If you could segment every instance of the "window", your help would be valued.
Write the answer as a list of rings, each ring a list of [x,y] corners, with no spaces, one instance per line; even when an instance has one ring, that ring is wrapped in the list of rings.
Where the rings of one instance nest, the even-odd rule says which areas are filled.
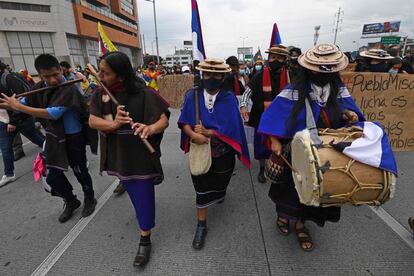
[[[133,1],[131,0],[121,0],[121,9],[131,15],[134,15],[134,10]]]
[[[83,67],[85,67],[85,61],[84,56],[82,50],[81,44],[79,39],[75,37],[67,37],[69,47],[69,51],[71,56],[73,59],[74,64],[79,65],[80,65]]]
[[[27,11],[40,12],[45,12],[50,13],[50,6],[46,5],[30,4],[25,3],[5,2],[0,2],[0,9],[17,10]]]
[[[34,60],[36,56],[43,53],[47,53],[54,54],[54,50],[51,35],[50,33],[24,32],[6,32],[6,37],[10,52],[13,63],[13,67],[17,70],[23,69],[27,69],[31,74],[36,73],[34,66]]]

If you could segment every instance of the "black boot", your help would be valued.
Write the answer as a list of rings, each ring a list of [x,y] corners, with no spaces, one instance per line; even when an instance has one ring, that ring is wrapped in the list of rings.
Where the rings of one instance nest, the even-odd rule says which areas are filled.
[[[84,203],[84,207],[82,211],[82,217],[87,217],[91,215],[94,212],[95,208],[96,204],[97,206],[97,200],[93,197],[95,196],[85,196]]]
[[[150,236],[141,236],[141,238],[138,250],[134,260],[133,265],[136,267],[144,267],[148,262],[150,258],[151,250],[151,243]]]
[[[65,206],[64,210],[60,216],[59,217],[59,222],[63,223],[67,221],[72,217],[73,213],[76,209],[80,207],[81,203],[76,197],[74,199],[70,200],[65,200]]]
[[[113,193],[115,193],[117,195],[122,195],[126,191],[121,182],[119,182],[119,183],[115,189],[114,189]]]
[[[19,160],[25,156],[25,154],[23,150],[16,152],[14,152],[14,161],[18,161]]]
[[[206,221],[199,221],[197,226],[196,231],[192,245],[194,249],[199,250],[203,248],[205,241],[206,236],[207,234],[207,230]]]
[[[259,173],[257,177],[257,180],[261,183],[265,183],[266,181],[266,179],[264,173],[264,167],[260,167],[260,169]]]

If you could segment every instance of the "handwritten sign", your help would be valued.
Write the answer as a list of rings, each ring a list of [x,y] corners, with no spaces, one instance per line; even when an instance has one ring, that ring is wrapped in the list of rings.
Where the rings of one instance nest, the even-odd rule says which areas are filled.
[[[172,108],[182,108],[185,97],[186,92],[193,87],[194,83],[194,79],[193,75],[169,75],[158,78],[158,84],[160,93],[163,98],[168,102]]]
[[[392,146],[395,151],[414,151],[414,75],[402,74],[370,73],[342,73],[341,77],[357,104],[363,112],[367,120],[379,122],[383,125]]]

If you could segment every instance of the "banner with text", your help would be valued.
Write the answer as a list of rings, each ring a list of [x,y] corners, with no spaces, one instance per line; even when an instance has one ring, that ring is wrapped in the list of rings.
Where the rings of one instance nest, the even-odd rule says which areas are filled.
[[[341,77],[359,107],[360,107],[368,121],[376,121],[381,123],[389,137],[390,142],[394,150],[399,151],[414,151],[414,117],[412,112],[414,112],[414,75],[402,74],[370,73],[342,73]]]

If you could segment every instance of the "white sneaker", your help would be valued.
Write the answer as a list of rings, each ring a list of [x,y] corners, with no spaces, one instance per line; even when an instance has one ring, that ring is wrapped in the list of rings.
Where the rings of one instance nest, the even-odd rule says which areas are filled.
[[[9,176],[3,175],[3,176],[0,181],[0,187],[1,187],[7,184],[8,183],[15,181],[16,179],[15,175],[11,176]]]

